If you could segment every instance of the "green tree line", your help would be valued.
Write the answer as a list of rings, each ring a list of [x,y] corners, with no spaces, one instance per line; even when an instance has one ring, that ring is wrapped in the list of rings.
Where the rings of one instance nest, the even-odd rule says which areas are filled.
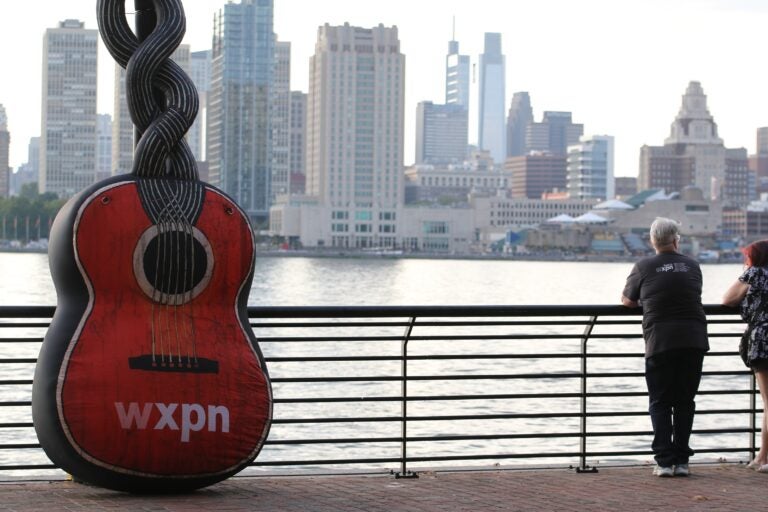
[[[49,237],[50,226],[58,211],[66,201],[58,198],[57,194],[49,193],[39,194],[36,183],[29,183],[22,186],[19,196],[7,198],[0,198],[0,239],[7,240],[20,240],[24,242]]]

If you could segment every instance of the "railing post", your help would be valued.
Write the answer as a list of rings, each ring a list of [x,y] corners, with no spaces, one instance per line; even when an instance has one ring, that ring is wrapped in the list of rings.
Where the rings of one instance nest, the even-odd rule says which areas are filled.
[[[396,478],[418,478],[418,474],[407,469],[407,437],[408,407],[408,345],[416,320],[416,316],[409,318],[409,323],[405,331],[401,348],[401,423],[401,465],[400,472],[394,474]]]
[[[756,407],[757,409],[756,398],[757,386],[755,372],[750,372],[750,427],[750,444],[749,442],[750,454],[749,461],[751,462],[754,458],[756,454],[756,443],[755,439],[756,435],[757,418]],[[764,411],[765,415],[768,411]]]
[[[598,317],[596,315],[590,317],[589,323],[586,325],[581,342],[581,355],[580,404],[580,464],[576,469],[577,473],[596,473],[599,471],[594,467],[590,468],[586,463],[587,439],[587,369],[587,359],[588,341]]]

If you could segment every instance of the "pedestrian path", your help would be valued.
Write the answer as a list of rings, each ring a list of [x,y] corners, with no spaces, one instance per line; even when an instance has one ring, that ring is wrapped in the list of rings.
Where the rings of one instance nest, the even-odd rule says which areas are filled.
[[[186,495],[140,496],[125,494],[63,481],[49,482],[16,482],[0,484],[0,511],[86,511],[105,510],[210,512],[215,510],[287,512],[384,512],[579,511],[759,511],[768,510],[768,474],[759,474],[739,464],[693,465],[691,477],[660,478],[651,476],[651,467],[603,467],[596,473],[579,474],[567,469],[446,472],[422,473],[418,479],[396,479],[391,476],[350,476],[238,477]]]

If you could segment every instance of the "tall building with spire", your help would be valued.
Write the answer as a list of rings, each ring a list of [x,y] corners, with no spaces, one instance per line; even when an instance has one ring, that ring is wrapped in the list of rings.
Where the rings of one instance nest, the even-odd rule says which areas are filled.
[[[478,142],[479,148],[490,152],[495,162],[500,163],[504,161],[506,156],[505,91],[505,58],[501,50],[501,33],[485,33],[484,52],[480,55],[479,66],[479,88],[478,99],[479,103]]]
[[[95,182],[97,165],[97,58],[98,30],[86,29],[84,23],[78,20],[69,19],[59,23],[58,28],[47,28],[43,42],[42,119],[41,127],[40,192],[53,192],[64,198],[69,197]]]
[[[8,129],[6,112],[4,106],[0,103],[0,198],[4,198],[10,196],[11,180],[11,170],[9,164],[9,157],[10,135]]]
[[[211,68],[211,85],[207,117],[207,154],[209,181],[233,197],[258,226],[265,226],[269,212],[271,193],[271,136],[270,103],[274,63],[273,0],[241,0],[240,3],[227,3],[215,14]]]
[[[507,156],[509,157],[525,155],[527,153],[526,140],[526,135],[529,125],[533,124],[534,120],[530,97],[528,92],[514,92],[507,119]]]
[[[707,98],[700,83],[691,80],[682,98],[681,106],[663,146],[642,146],[640,157],[639,188],[643,190],[654,189],[664,189],[667,193],[682,191],[684,187],[695,186],[701,190],[705,198],[723,201],[724,206],[744,206],[750,201],[748,157],[745,148],[727,149],[717,131],[717,125],[707,107]]]
[[[459,54],[459,42],[455,40],[455,26],[452,40],[449,43],[448,53],[446,57],[446,63],[445,104],[450,105],[459,105],[463,106],[465,110],[469,110],[470,66],[470,59],[468,55],[463,55]]]

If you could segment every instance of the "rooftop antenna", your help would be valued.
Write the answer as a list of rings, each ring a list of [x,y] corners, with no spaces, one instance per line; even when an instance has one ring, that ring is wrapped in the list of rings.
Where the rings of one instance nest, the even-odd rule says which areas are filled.
[[[452,18],[452,40],[456,41],[455,40],[455,15],[453,15]]]

